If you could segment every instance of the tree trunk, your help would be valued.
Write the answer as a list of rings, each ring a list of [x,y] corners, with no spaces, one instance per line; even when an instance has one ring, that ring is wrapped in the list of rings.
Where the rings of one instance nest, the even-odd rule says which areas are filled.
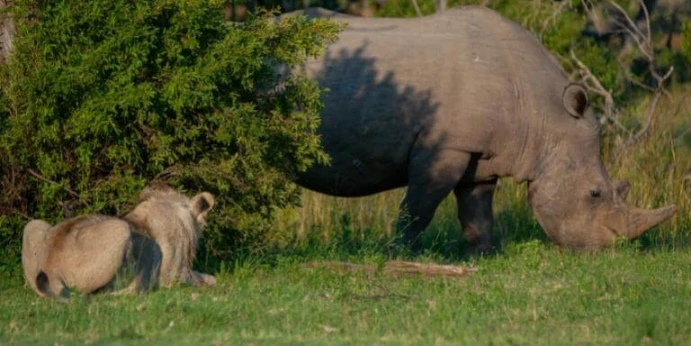
[[[436,3],[436,11],[439,12],[443,12],[446,10],[447,4],[447,0],[437,0]]]
[[[7,15],[0,14],[0,62],[4,61],[10,52],[12,48],[12,39],[16,33],[15,28],[14,21]],[[0,10],[12,5],[12,0],[0,0]]]

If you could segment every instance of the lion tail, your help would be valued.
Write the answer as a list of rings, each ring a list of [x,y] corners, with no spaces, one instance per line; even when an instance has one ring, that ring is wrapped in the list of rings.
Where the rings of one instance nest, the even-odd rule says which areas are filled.
[[[51,290],[50,285],[49,279],[46,273],[42,271],[40,271],[36,278],[36,286],[40,292],[49,297],[54,297],[55,295],[53,291]]]
[[[50,280],[48,276],[44,271],[40,271],[36,278],[36,286],[40,292],[46,296],[51,298],[55,298],[59,300],[64,300],[67,298],[56,293],[51,289],[50,284]]]

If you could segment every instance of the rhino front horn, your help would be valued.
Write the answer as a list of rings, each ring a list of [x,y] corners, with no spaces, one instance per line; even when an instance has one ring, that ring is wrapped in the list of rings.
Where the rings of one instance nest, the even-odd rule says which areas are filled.
[[[659,224],[673,216],[677,210],[676,206],[670,206],[653,210],[640,209],[634,208],[629,215],[629,233],[627,234],[628,238],[633,239],[638,237],[647,230]]]

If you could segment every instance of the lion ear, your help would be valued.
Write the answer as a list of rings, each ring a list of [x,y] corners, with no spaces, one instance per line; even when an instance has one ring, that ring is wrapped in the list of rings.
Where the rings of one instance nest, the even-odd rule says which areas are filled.
[[[197,220],[200,224],[204,224],[206,221],[206,217],[208,213],[213,207],[215,203],[215,198],[211,193],[207,192],[203,192],[192,198],[191,204],[192,210]]]

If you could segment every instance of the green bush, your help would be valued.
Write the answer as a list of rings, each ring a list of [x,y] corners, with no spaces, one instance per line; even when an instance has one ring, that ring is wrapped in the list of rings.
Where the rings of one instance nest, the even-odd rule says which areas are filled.
[[[214,255],[227,256],[239,246],[250,246],[259,240],[270,223],[273,208],[295,204],[300,197],[288,178],[315,162],[328,162],[328,156],[321,150],[318,129],[321,91],[315,83],[302,78],[275,73],[281,64],[295,65],[321,53],[325,45],[336,38],[340,28],[330,21],[307,21],[302,17],[293,17],[280,21],[267,20],[271,13],[262,13],[242,26],[224,23],[221,8],[224,1],[125,0],[61,1],[17,0],[11,10],[16,19],[18,32],[9,64],[0,66],[0,182],[3,192],[0,196],[0,242],[5,260],[15,261],[21,240],[21,228],[28,218],[44,218],[52,222],[83,213],[124,214],[135,202],[139,190],[152,181],[166,182],[191,193],[205,189],[216,195],[219,203],[205,237],[205,248]]]

